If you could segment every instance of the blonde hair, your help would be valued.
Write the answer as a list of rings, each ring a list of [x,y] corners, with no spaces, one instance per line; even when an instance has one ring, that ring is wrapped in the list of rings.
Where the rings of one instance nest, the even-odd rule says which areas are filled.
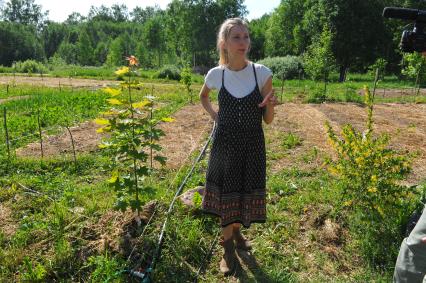
[[[219,65],[224,65],[228,63],[229,61],[228,55],[226,50],[222,47],[222,43],[226,42],[229,37],[231,29],[236,26],[241,26],[247,29],[247,31],[249,30],[248,25],[245,21],[240,18],[229,18],[223,22],[219,30],[217,37],[217,49],[219,53]]]

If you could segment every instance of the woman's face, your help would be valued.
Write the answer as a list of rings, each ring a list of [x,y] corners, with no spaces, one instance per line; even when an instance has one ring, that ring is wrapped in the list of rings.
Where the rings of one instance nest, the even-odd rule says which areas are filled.
[[[250,44],[250,40],[248,31],[244,26],[238,25],[231,28],[229,36],[226,41],[225,44],[224,48],[227,50],[229,55],[234,57],[238,57],[242,56],[245,57],[249,49]]]

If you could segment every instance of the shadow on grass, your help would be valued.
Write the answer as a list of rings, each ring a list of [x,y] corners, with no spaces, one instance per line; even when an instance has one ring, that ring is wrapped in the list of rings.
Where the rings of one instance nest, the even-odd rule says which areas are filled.
[[[255,282],[270,283],[274,283],[278,281],[272,279],[262,270],[253,254],[251,252],[237,249],[236,251],[239,258],[242,264],[244,264],[252,273],[254,277]],[[238,268],[238,269],[235,275],[240,281],[241,282],[250,282],[249,278],[247,274],[243,268]]]

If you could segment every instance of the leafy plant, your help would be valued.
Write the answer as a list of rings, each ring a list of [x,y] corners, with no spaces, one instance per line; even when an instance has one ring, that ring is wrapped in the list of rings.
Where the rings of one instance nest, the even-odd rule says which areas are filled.
[[[191,67],[187,64],[183,69],[181,73],[181,83],[183,83],[185,85],[186,89],[187,92],[190,97],[190,102],[192,105],[193,101],[193,97],[191,88],[192,80],[192,72]]]
[[[26,256],[25,258],[24,256],[24,265],[26,269],[26,270],[22,275],[23,279],[28,281],[35,282],[41,282],[45,277],[46,273],[47,273],[45,269],[42,265],[38,263],[34,268],[33,264],[30,259]]]
[[[324,83],[324,93],[326,93],[327,82],[331,72],[335,66],[335,59],[332,50],[333,33],[331,31],[329,25],[324,25],[323,30],[320,36],[309,46],[307,51],[304,55],[304,66],[305,70],[310,76],[314,80],[322,80]]]
[[[388,63],[385,59],[381,58],[379,58],[375,61],[376,62],[369,67],[370,72],[375,73],[378,68],[379,75],[379,79],[383,80],[384,79],[385,71],[386,67]]]
[[[302,144],[302,142],[301,138],[293,133],[286,133],[283,137],[283,139],[281,145],[286,149],[291,149],[296,147]]]
[[[276,78],[283,79],[296,79],[302,72],[303,74],[302,59],[297,56],[291,56],[289,55],[284,57],[269,57],[259,61],[256,63],[262,64],[270,68]]]
[[[153,149],[158,152],[162,149],[158,142],[159,138],[165,134],[161,129],[156,128],[157,122],[162,121],[168,122],[173,120],[169,118],[165,118],[157,119],[152,117],[154,97],[147,96],[144,101],[134,102],[132,96],[132,88],[141,86],[136,79],[136,68],[138,61],[133,55],[128,58],[129,65],[115,72],[116,75],[127,76],[127,81],[122,83],[122,87],[127,91],[127,95],[119,89],[107,88],[103,90],[111,96],[107,101],[110,105],[110,109],[102,113],[104,117],[96,119],[95,122],[103,126],[97,131],[102,132],[110,133],[110,138],[103,142],[100,147],[108,150],[112,157],[113,163],[113,168],[111,176],[108,182],[115,190],[117,194],[116,208],[125,211],[129,205],[139,215],[142,204],[139,196],[145,191],[152,189],[147,186],[143,187],[143,182],[145,178],[150,176],[152,172],[152,168],[147,164],[150,156],[148,150],[152,152],[151,158],[164,165],[166,158],[160,155],[152,153]]]
[[[156,75],[157,78],[168,79],[173,80],[177,80],[177,81],[181,80],[181,74],[179,70],[176,66],[172,65],[165,65],[160,69]]]
[[[366,132],[359,132],[354,129],[352,125],[345,125],[341,133],[342,137],[340,140],[328,122],[326,123],[326,127],[329,140],[337,155],[337,160],[327,160],[328,168],[330,172],[337,176],[341,183],[346,204],[369,212],[365,215],[382,218],[386,215],[392,215],[396,208],[404,197],[406,193],[405,187],[399,185],[397,181],[404,179],[410,171],[411,156],[401,153],[389,148],[389,136],[385,134],[381,134],[376,137],[373,136],[373,99],[368,88],[369,87],[365,87],[365,102],[367,105],[367,111]]]
[[[109,282],[112,280],[120,278],[120,269],[122,269],[121,263],[116,260],[116,259],[112,257],[106,252],[104,255],[92,256],[88,258],[88,262],[86,266],[94,268],[93,272],[91,274],[90,278],[92,282]]]
[[[398,181],[403,180],[411,170],[412,155],[399,152],[389,148],[389,136],[385,134],[373,136],[373,99],[367,87],[365,87],[365,101],[367,105],[367,114],[366,129],[363,133],[355,130],[351,124],[343,127],[340,139],[336,134],[328,122],[326,125],[328,138],[338,158],[334,160],[327,160],[328,170],[337,177],[338,187],[342,195],[342,207],[346,207],[351,212],[346,218],[351,233],[355,234],[356,246],[366,258],[375,265],[393,265],[397,252],[397,248],[402,238],[401,230],[403,225],[415,206],[415,190],[401,185]]]

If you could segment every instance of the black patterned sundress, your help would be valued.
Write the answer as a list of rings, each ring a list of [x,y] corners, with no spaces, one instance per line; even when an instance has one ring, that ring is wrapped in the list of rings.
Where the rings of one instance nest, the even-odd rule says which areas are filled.
[[[217,128],[215,133],[206,175],[206,183],[202,206],[205,212],[219,216],[223,227],[233,223],[239,223],[248,228],[251,223],[258,222],[263,223],[266,219],[266,159],[264,133],[262,127],[262,119],[264,110],[258,106],[263,100],[257,81],[257,77],[254,64],[252,64],[256,84],[255,88],[249,95],[239,98],[232,96],[224,86],[224,69],[222,73],[222,84],[218,96],[219,111]]]

